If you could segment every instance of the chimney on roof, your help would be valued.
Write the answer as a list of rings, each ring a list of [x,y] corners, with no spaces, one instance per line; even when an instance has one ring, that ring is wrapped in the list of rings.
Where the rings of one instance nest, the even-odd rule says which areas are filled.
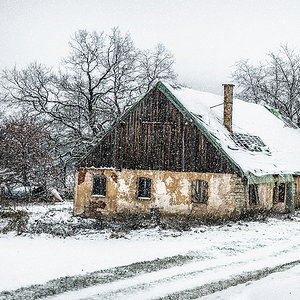
[[[224,88],[224,119],[223,123],[224,125],[231,134],[232,132],[232,124],[233,98],[233,89],[234,85],[232,84],[223,84]]]

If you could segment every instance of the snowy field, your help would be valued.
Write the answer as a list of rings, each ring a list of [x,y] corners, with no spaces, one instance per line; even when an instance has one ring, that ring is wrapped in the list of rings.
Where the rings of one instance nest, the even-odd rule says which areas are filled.
[[[293,217],[280,219],[272,218],[263,222],[242,222],[213,226],[201,226],[188,231],[163,230],[159,228],[122,232],[117,233],[107,229],[84,231],[73,234],[59,235],[28,233],[18,235],[14,232],[0,235],[0,299],[175,299],[300,299],[300,212]],[[22,207],[30,213],[30,225],[39,224],[39,220],[44,219],[54,226],[61,224],[87,222],[72,218],[71,202],[52,205]]]

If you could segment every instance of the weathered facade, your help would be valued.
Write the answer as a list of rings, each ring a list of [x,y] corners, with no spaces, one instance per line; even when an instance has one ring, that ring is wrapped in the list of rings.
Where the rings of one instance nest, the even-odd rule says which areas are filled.
[[[142,100],[138,102],[116,123],[90,152],[79,162],[75,183],[75,193],[74,214],[93,217],[100,213],[112,215],[118,212],[136,212],[148,213],[153,209],[159,209],[161,213],[172,214],[194,214],[201,217],[210,216],[230,217],[252,209],[262,209],[282,211],[292,211],[295,206],[300,206],[300,181],[299,177],[294,176],[295,184],[283,177],[274,175],[271,181],[263,180],[253,182],[246,177],[242,169],[224,150],[212,135],[194,120],[194,116],[186,110],[176,98],[161,84],[152,89]],[[232,121],[226,117],[229,131]],[[232,98],[228,104],[232,106]]]
[[[222,173],[234,173],[234,169],[228,160],[224,156],[193,123],[191,120],[175,107],[159,89],[153,89],[150,93],[131,110],[117,125],[112,128],[95,148],[87,156],[80,164],[80,167],[88,167],[92,166],[98,168],[110,166],[117,169],[148,170],[165,170],[179,172],[199,172]]]
[[[112,215],[117,212],[138,212],[149,213],[152,208],[159,208],[162,213],[185,214],[192,214],[208,216],[213,215],[228,217],[232,215],[237,215],[248,210],[255,209],[273,210],[283,212],[287,211],[287,203],[286,194],[283,202],[273,203],[273,186],[267,183],[258,185],[258,192],[259,204],[251,206],[249,202],[249,189],[239,176],[235,174],[209,173],[185,172],[179,172],[147,170],[131,170],[123,169],[121,172],[114,169],[106,169],[82,168],[76,174],[76,201],[74,209],[75,215],[94,216],[96,212]],[[208,199],[207,203],[200,204],[191,202],[192,189],[191,182],[197,179],[201,179],[208,182]],[[151,178],[152,182],[151,187],[151,195],[150,199],[138,199],[137,194],[137,179],[141,177]],[[105,196],[93,195],[93,176],[104,176],[107,178],[106,187],[107,192]],[[300,194],[299,187],[300,181],[298,177],[295,182],[297,182],[297,195],[295,198],[295,208],[300,207]]]
[[[77,188],[77,204],[75,207],[75,214],[93,214],[89,209],[90,203],[94,207],[99,211],[104,211],[108,213],[120,212],[124,210],[134,212],[149,212],[151,208],[159,208],[162,212],[188,214],[195,212],[199,213],[203,210],[207,213],[229,214],[235,210],[240,210],[247,206],[247,202],[244,196],[244,188],[243,184],[238,176],[234,174],[208,173],[184,172],[159,171],[153,170],[129,170],[125,169],[119,171],[108,169],[87,169],[89,170],[81,169],[77,176],[77,182],[80,183]],[[197,179],[208,181],[208,197],[209,201],[205,204],[191,204],[191,195],[192,191],[191,182]],[[151,194],[149,199],[139,199],[137,196],[136,184],[139,177],[151,179]],[[106,188],[107,186],[107,192],[105,197],[94,196],[92,192],[92,187],[93,177],[98,175],[107,177]],[[104,202],[106,207],[102,208],[96,205],[101,201],[102,206]],[[81,175],[82,179],[84,174],[84,181],[78,179]]]
[[[294,187],[293,191],[294,195],[294,204],[295,208],[300,208],[300,176],[294,176]]]

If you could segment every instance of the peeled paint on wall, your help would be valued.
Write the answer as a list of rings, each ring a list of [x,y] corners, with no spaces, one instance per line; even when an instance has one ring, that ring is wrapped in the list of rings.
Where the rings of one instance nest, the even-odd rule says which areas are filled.
[[[125,210],[133,212],[140,212],[149,213],[151,208],[158,207],[162,213],[178,213],[189,214],[192,210],[199,211],[203,213],[210,213],[217,212],[218,214],[227,213],[235,209],[233,201],[229,201],[232,195],[231,186],[231,180],[236,180],[235,175],[227,174],[206,174],[187,172],[154,171],[142,170],[124,170],[120,171],[112,170],[105,170],[87,169],[85,176],[85,181],[76,187],[77,192],[74,211],[75,215],[83,214],[83,210],[92,205],[90,204],[99,200],[92,195],[92,189],[93,175],[99,174],[103,174],[111,180],[107,180],[107,194],[105,198],[100,199],[106,203],[105,209],[96,208],[104,214],[113,214]],[[201,179],[209,182],[209,199],[207,204],[191,204],[191,180]],[[151,178],[151,199],[136,199],[137,177],[144,177]],[[240,184],[240,181],[236,181]]]
[[[119,176],[116,187],[116,189],[118,192],[116,194],[116,206],[124,209],[130,209],[130,208],[132,204],[127,200],[130,199],[130,184],[132,180],[132,176],[128,176],[127,181],[127,183],[124,178],[120,178],[120,176]]]
[[[211,205],[215,206],[218,210],[218,208],[222,209],[222,207],[228,200],[226,196],[230,194],[231,182],[230,184],[231,176],[232,175],[223,175],[221,181],[219,177],[212,176],[210,180],[210,187],[209,185],[210,193],[210,199]]]
[[[185,178],[184,178],[179,182],[179,186],[181,187],[180,191],[182,196],[188,198],[189,198],[189,194],[190,186],[191,186],[190,181]]]
[[[169,175],[168,178],[166,180],[167,185],[169,185],[173,183],[173,181],[171,177]]]
[[[112,170],[91,170],[87,169],[84,182],[79,185],[76,180],[76,188],[74,208],[74,214],[79,215],[85,213],[87,216],[92,203],[100,200],[92,194],[93,175],[104,174],[107,178],[107,193],[106,197],[101,199],[106,205],[104,209],[96,205],[98,211],[105,214],[112,214],[123,211],[139,213],[149,213],[151,208],[159,208],[162,214],[177,213],[188,214],[192,213],[201,216],[209,215],[222,216],[228,216],[233,212],[240,212],[251,209],[274,209],[280,211],[284,211],[285,207],[285,203],[273,204],[272,195],[272,189],[270,184],[261,184],[258,189],[260,201],[258,205],[249,205],[249,201],[247,185],[243,183],[242,179],[236,174],[221,174],[181,172],[138,170],[124,170],[120,171]],[[200,179],[208,181],[208,204],[203,204],[191,203],[191,181]],[[151,179],[151,199],[137,199],[137,177],[146,177]]]
[[[165,182],[161,181],[163,180],[159,178],[153,183],[154,194],[153,194],[155,201],[156,202],[154,202],[157,207],[165,209],[168,209],[170,205],[170,201],[172,197],[170,194],[168,194]]]
[[[85,181],[85,177],[87,170],[85,169],[81,169],[77,174],[77,178],[76,182],[78,182],[78,186],[79,185]]]
[[[118,190],[120,193],[124,193],[125,195],[129,195],[128,194],[130,190],[130,188],[128,184],[126,184],[125,180],[121,178],[118,181]]]

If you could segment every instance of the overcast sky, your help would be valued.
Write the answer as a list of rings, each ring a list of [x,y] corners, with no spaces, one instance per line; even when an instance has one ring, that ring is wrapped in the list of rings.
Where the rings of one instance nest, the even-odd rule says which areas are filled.
[[[9,67],[16,65],[22,67],[32,61],[38,61],[50,66],[57,67],[59,62],[68,52],[68,42],[72,34],[79,29],[95,30],[108,32],[113,27],[118,26],[122,32],[129,32],[138,48],[152,48],[158,43],[162,43],[173,53],[176,60],[176,68],[180,81],[192,87],[206,91],[221,93],[223,83],[231,82],[230,77],[234,63],[238,60],[248,58],[254,62],[264,59],[266,53],[276,50],[282,44],[288,44],[299,51],[300,47],[300,0],[160,0],[26,0],[0,0],[0,68]]]

